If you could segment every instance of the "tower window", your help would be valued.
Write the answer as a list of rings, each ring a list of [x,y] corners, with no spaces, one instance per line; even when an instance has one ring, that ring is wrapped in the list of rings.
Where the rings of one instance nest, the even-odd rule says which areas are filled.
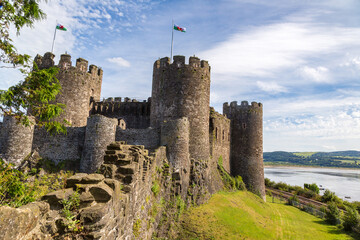
[[[246,129],[246,123],[243,123],[242,126],[243,129]]]

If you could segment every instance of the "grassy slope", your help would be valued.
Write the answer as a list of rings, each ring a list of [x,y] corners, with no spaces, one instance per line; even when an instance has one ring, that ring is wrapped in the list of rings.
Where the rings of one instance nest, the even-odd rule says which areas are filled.
[[[299,239],[303,240],[308,239],[326,240],[335,239],[355,239],[345,234],[334,226],[329,225],[320,219],[301,211],[296,208],[278,202],[272,203],[270,197],[267,203],[262,202],[260,198],[255,195],[248,192],[238,192],[234,193],[219,193],[214,195],[207,204],[194,208],[182,215],[182,224],[183,228],[181,239],[255,239]]]

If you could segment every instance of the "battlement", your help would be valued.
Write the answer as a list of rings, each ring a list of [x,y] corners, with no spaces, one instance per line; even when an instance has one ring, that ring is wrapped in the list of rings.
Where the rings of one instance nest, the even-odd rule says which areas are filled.
[[[93,77],[97,76],[102,77],[103,73],[103,70],[94,65],[90,65],[88,68],[88,61],[82,58],[78,58],[76,61],[76,65],[72,67],[71,55],[67,54],[61,54],[59,62],[57,66],[58,67],[63,70],[70,70],[75,69],[81,72],[86,73],[90,73]],[[47,54],[46,52],[42,58],[42,56],[38,54],[35,58],[35,62],[41,70],[42,69],[47,68],[55,66],[54,64],[54,60],[53,60],[55,56],[53,53],[47,52]]]
[[[175,66],[178,68],[189,66],[196,68],[210,68],[208,61],[202,60],[194,56],[189,58],[189,62],[187,65],[185,62],[185,56],[177,55],[173,57],[173,63],[170,63],[170,59],[169,57],[165,57],[155,61],[154,65],[154,69],[165,68],[169,66]]]
[[[128,97],[124,97],[126,98],[122,99],[122,97],[118,97],[112,98],[114,97],[109,97],[109,98],[102,100],[104,101],[97,102],[97,104],[102,103],[110,103],[115,102],[113,103],[129,102],[133,102],[137,103],[135,102],[142,103],[149,103],[151,102],[151,98],[150,96],[147,100],[139,101],[136,99],[132,99]],[[122,101],[123,99],[124,101]]]

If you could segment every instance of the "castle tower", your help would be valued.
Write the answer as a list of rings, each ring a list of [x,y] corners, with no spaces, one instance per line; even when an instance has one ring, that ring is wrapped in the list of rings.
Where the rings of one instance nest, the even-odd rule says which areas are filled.
[[[263,166],[263,120],[262,122],[263,110],[261,103],[252,102],[250,106],[247,101],[243,101],[239,106],[235,100],[229,105],[228,103],[224,103],[223,108],[223,112],[231,121],[231,139],[230,156],[231,174],[234,176],[240,175],[249,189],[261,195],[265,201],[264,169]]]
[[[87,121],[91,107],[92,100],[96,101],[100,101],[100,96],[103,71],[91,64],[88,71],[88,61],[84,59],[80,58],[76,60],[76,66],[72,66],[71,56],[67,54],[62,54],[58,66],[59,70],[57,77],[62,87],[61,93],[56,96],[55,102],[65,104],[66,107],[62,115],[55,120],[61,121],[65,119],[70,122],[72,127],[85,126]],[[51,53],[46,53],[44,57],[36,56],[35,61],[40,69],[46,68],[54,66],[54,60],[53,62],[54,55]]]
[[[13,164],[19,166],[21,162],[27,155],[31,153],[33,140],[34,130],[34,123],[35,119],[33,117],[29,117],[30,122],[33,124],[27,127],[23,125],[13,116],[4,116],[1,134],[2,149],[1,150],[2,155],[0,157],[8,162]]]
[[[115,141],[116,127],[118,124],[118,120],[114,118],[108,118],[104,116],[96,114],[98,115],[93,115],[87,118],[87,123],[85,137],[84,148],[81,159],[80,164],[80,172],[92,173],[96,171],[100,166],[103,162],[105,154],[106,147],[111,143]]]
[[[151,106],[150,125],[155,128],[160,127],[164,121],[178,119],[184,117],[188,118],[190,129],[189,149],[190,157],[199,160],[209,160],[209,111],[210,89],[210,67],[207,61],[201,61],[196,57],[189,57],[189,65],[185,64],[185,56],[174,56],[174,61],[171,65],[168,57],[155,61],[154,65],[153,76]]]

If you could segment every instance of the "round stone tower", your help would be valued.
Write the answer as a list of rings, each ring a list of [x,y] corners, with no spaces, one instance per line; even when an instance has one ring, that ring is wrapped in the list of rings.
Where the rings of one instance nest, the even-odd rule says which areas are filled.
[[[260,194],[265,201],[264,169],[263,166],[263,122],[262,118],[263,114],[262,104],[260,103],[252,102],[250,106],[247,101],[243,101],[239,106],[236,101],[229,104],[224,102],[223,111],[231,121],[231,145],[230,156],[231,174],[234,176],[240,175],[243,179],[244,183],[247,185],[248,189]]]
[[[25,126],[17,119],[13,116],[4,116],[3,121],[1,136],[2,146],[1,153],[2,151],[2,156],[0,156],[2,158],[8,162],[13,164],[19,166],[21,162],[25,157],[31,153],[33,140],[34,129],[34,125],[35,119],[32,117],[28,117],[32,123],[30,126]]]
[[[103,71],[92,64],[88,69],[88,61],[84,59],[80,58],[76,60],[76,66],[72,66],[71,56],[67,54],[62,54],[58,66],[59,70],[57,77],[62,87],[61,93],[56,96],[55,102],[65,104],[66,107],[62,115],[54,120],[62,121],[64,119],[70,122],[73,127],[85,126],[90,112],[92,100],[99,101],[100,97],[102,78]],[[35,60],[40,69],[46,68],[54,66],[54,60],[53,62],[54,55],[50,53],[47,53],[42,57],[38,55]]]
[[[178,119],[184,117],[188,118],[190,127],[190,132],[189,147],[190,157],[199,160],[209,160],[209,112],[210,90],[210,67],[207,61],[201,61],[196,57],[189,57],[189,65],[185,64],[185,56],[174,56],[174,60],[171,65],[168,57],[158,60],[154,62],[151,108],[150,123],[151,127],[159,128],[164,121]]]

